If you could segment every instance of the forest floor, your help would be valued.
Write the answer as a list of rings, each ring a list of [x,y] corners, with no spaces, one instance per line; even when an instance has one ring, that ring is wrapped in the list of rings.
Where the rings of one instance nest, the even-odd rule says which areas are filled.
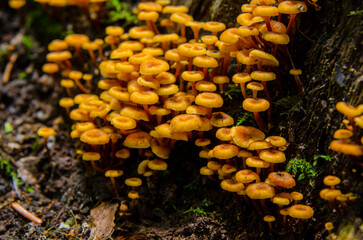
[[[0,82],[0,223],[0,239],[108,239],[216,239],[305,239],[323,239],[328,235],[320,223],[318,228],[313,221],[301,223],[302,229],[293,223],[287,230],[281,222],[277,222],[272,232],[253,207],[244,202],[236,203],[233,195],[221,190],[219,184],[199,175],[199,168],[204,164],[198,157],[198,150],[188,143],[180,143],[170,157],[173,161],[168,170],[154,178],[140,188],[140,198],[135,208],[130,210],[131,216],[120,216],[119,206],[123,202],[131,203],[127,197],[128,188],[121,180],[118,187],[121,197],[116,199],[110,181],[102,175],[85,169],[76,151],[80,143],[69,137],[71,124],[64,110],[58,106],[58,100],[66,95],[57,80],[42,73],[41,66],[45,63],[46,45],[35,32],[24,26],[24,21],[19,14],[6,8],[0,8],[0,23],[2,27],[0,34],[0,68],[2,72],[11,58],[16,58],[8,83]],[[40,226],[23,217],[11,207],[12,202],[17,202],[44,221]],[[54,128],[58,134],[48,140],[48,151],[44,146],[43,139],[37,136],[37,129],[45,126]],[[137,159],[131,159],[130,165],[135,165]],[[133,176],[134,172],[129,172],[125,176]],[[309,234],[304,229],[314,229]],[[1,72],[0,79],[5,77]]]

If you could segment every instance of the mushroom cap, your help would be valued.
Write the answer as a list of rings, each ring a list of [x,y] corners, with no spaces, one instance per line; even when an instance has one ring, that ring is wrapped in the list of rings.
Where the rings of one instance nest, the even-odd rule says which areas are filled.
[[[45,127],[41,127],[37,132],[38,136],[45,137],[47,137],[52,136],[56,134],[55,130],[52,128]]]
[[[288,210],[288,215],[294,218],[304,219],[308,219],[312,217],[314,213],[313,209],[309,206],[304,205],[300,204],[298,204],[291,206]]]
[[[185,25],[186,23],[194,20],[192,16],[186,13],[182,12],[176,12],[171,14],[170,19],[172,21],[180,24],[184,24]]]
[[[67,51],[62,51],[58,52],[51,52],[47,54],[46,58],[48,62],[59,62],[72,58],[72,56],[71,52]]]
[[[234,124],[234,119],[229,115],[223,112],[215,112],[211,115],[210,122],[211,124],[216,127],[224,127],[229,126]]]
[[[200,174],[203,175],[209,176],[214,174],[214,170],[211,169],[206,166],[203,166],[200,170]]]
[[[151,142],[151,148],[153,153],[158,157],[164,159],[168,159],[170,154],[171,150],[169,147],[160,145],[157,139],[153,138]]]
[[[305,3],[301,1],[286,1],[279,3],[278,8],[279,13],[286,14],[297,14],[302,12],[306,12],[308,8],[307,7]]]
[[[188,114],[192,114],[199,115],[203,116],[208,114],[208,108],[201,106],[196,105],[192,105],[187,107],[186,112]]]
[[[286,28],[285,24],[282,23],[278,21],[272,20],[270,22],[271,28],[273,33],[286,33],[287,28]],[[258,30],[263,34],[265,34],[269,32],[265,23],[258,28]]]
[[[70,108],[70,107],[74,106],[75,103],[74,102],[73,98],[65,97],[66,98],[62,98],[59,102],[59,105],[62,107],[66,108]]]
[[[186,59],[188,58],[182,55],[178,52],[178,49],[171,49],[165,52],[165,59],[170,61],[179,62],[184,60],[188,60]]]
[[[218,63],[216,59],[215,58],[204,55],[200,55],[202,56],[196,56],[193,60],[193,65],[198,66],[196,67],[209,68],[214,68],[218,67]]]
[[[363,156],[363,146],[361,145],[359,145],[350,140],[346,139],[341,139],[339,140],[333,140],[330,144],[330,149],[334,150],[335,151],[340,152],[347,155],[362,156]]]
[[[281,187],[286,188],[291,188],[295,186],[296,184],[295,180],[294,179],[289,173],[283,171],[279,172],[281,171],[277,172],[272,172],[268,175],[268,179],[274,184]]]
[[[222,31],[226,29],[226,25],[224,23],[212,21],[209,21],[205,23],[203,29],[204,27],[204,30],[212,32],[218,32]]]
[[[153,56],[160,56],[164,55],[164,50],[162,48],[152,47],[147,47],[143,49],[142,52],[144,53],[148,53],[152,55]]]
[[[321,190],[319,194],[322,199],[331,201],[337,198],[337,197],[342,195],[341,191],[339,190],[327,188],[322,190]]]
[[[248,196],[252,199],[263,199],[272,198],[275,194],[275,189],[271,186],[269,184],[262,182],[258,182],[260,183],[253,183],[248,185],[246,189],[246,192]]]
[[[184,56],[189,57],[194,57],[198,56],[203,55],[206,53],[206,48],[202,46],[189,43],[183,43],[185,44],[180,44],[177,49],[178,53]]]
[[[250,144],[251,143],[255,141],[262,140],[265,138],[265,134],[263,132],[256,128],[247,126],[238,126],[236,127],[232,127],[230,133],[232,137],[232,138],[237,145],[243,148],[247,148]]]
[[[171,130],[170,124],[166,123],[165,123],[155,127],[155,130],[159,137],[166,138],[168,138],[178,140],[188,141],[188,136],[187,132],[175,132]]]
[[[248,157],[246,160],[246,162],[247,166],[257,168],[268,168],[270,165],[271,164],[262,160],[259,157],[255,156],[251,156],[253,157]]]
[[[276,74],[272,72],[258,71],[253,71],[250,75],[251,79],[257,80],[260,81],[271,81],[276,79]]]
[[[131,199],[138,199],[139,197],[139,193],[136,191],[131,191],[128,193],[128,197]]]
[[[149,121],[149,119],[145,111],[139,108],[131,106],[124,106],[120,111],[120,113],[121,115],[130,117],[136,120],[140,120]]]
[[[178,12],[185,13],[187,13],[189,10],[189,8],[185,6],[181,5],[180,6],[176,6],[168,5],[170,6],[165,6],[162,11],[163,14],[170,14]]]
[[[266,138],[265,141],[270,142],[273,146],[278,147],[285,146],[287,143],[285,138],[278,136],[270,136]]]
[[[81,132],[84,132],[88,130],[96,128],[95,124],[92,122],[79,122],[81,123],[76,123],[76,127],[75,129]]]
[[[243,37],[254,36],[259,35],[259,30],[255,27],[246,26],[242,26],[237,29],[236,34],[241,37]]]
[[[238,154],[239,150],[237,146],[230,144],[219,144],[213,148],[213,156],[218,159],[229,159],[234,157]]]
[[[203,72],[199,71],[183,71],[183,73],[181,75],[182,78],[186,81],[194,82],[199,81],[204,79],[204,75]]]
[[[232,138],[230,134],[230,128],[221,127],[223,128],[219,128],[216,132],[216,136],[219,140],[224,141],[230,141]]]
[[[202,121],[200,117],[196,115],[186,114],[183,114],[176,116],[172,119],[170,123],[170,127],[173,132],[186,132],[195,130],[201,127],[203,122]]]
[[[127,136],[123,143],[124,146],[131,148],[146,148],[150,147],[151,143],[151,137],[148,133],[140,131],[140,132],[133,133]]]
[[[205,35],[201,37],[202,42],[208,45],[212,45],[216,43],[218,41],[218,37],[213,35]]]
[[[68,44],[67,42],[63,40],[56,39],[52,41],[48,44],[48,50],[51,51],[62,51],[67,49],[68,48]]]
[[[249,26],[255,23],[263,22],[264,20],[265,19],[260,16],[254,16],[250,13],[243,13],[239,15],[236,20],[237,20],[238,23],[243,26]]]
[[[246,150],[241,149],[238,154],[237,157],[240,157],[245,158],[253,156],[254,155],[250,152]]]
[[[277,196],[275,195],[272,199],[271,197],[271,201],[275,204],[282,206],[289,205],[290,203],[290,202],[289,198],[281,197],[282,196]]]
[[[215,92],[217,89],[216,85],[214,83],[207,81],[201,80],[203,81],[198,81],[196,84],[196,90],[198,90],[200,92]]]
[[[84,152],[82,155],[82,160],[87,161],[96,161],[100,160],[101,156],[99,153],[95,152]]]
[[[159,100],[159,96],[153,91],[136,91],[130,94],[130,100],[135,103],[145,105],[151,105],[157,103]]]
[[[102,130],[98,129],[91,129],[82,133],[81,137],[80,135],[80,140],[83,142],[93,145],[102,145],[107,144],[110,140],[110,139],[109,135]]]
[[[105,177],[118,177],[122,175],[123,175],[123,171],[121,170],[107,170],[105,173]]]
[[[323,181],[325,185],[329,186],[333,186],[338,185],[341,181],[339,177],[331,175],[327,175],[329,176],[324,177]]]
[[[291,192],[290,194],[290,198],[293,200],[298,201],[303,199],[303,194],[299,192],[293,191],[295,192]]]
[[[126,130],[134,129],[137,125],[136,121],[133,118],[125,116],[116,116],[111,120],[111,124],[115,127],[119,129]]]
[[[215,161],[210,161],[207,163],[207,167],[215,171],[222,167],[222,166],[219,162]]]
[[[245,183],[249,183],[254,181],[259,182],[260,182],[260,178],[259,175],[251,170],[247,169],[243,169],[245,170],[240,170],[236,172],[235,177],[237,182]]]
[[[132,38],[136,39],[147,38],[151,38],[155,36],[154,32],[150,30],[149,29],[147,26],[136,26],[131,28],[130,28],[129,32],[129,36]]]
[[[195,145],[201,147],[209,145],[211,142],[211,140],[207,138],[198,138],[197,140],[196,138]]]
[[[107,93],[118,100],[125,102],[131,101],[130,100],[130,95],[126,88],[124,88],[120,86],[114,86],[107,90]]]
[[[116,158],[125,159],[129,158],[131,154],[130,155],[130,150],[127,148],[121,148],[123,149],[119,149],[115,154],[115,156]]]
[[[265,217],[263,218],[265,222],[274,222],[275,221],[275,217],[271,215],[265,215],[267,216],[263,216]]]
[[[262,37],[264,39],[267,41],[271,42],[275,44],[285,45],[289,43],[290,41],[289,35],[288,35],[284,33],[266,32],[268,33],[263,34]]]
[[[233,44],[237,43],[240,38],[239,39],[239,35],[237,35],[237,28],[228,28],[230,29],[226,29],[220,36],[220,40],[228,44]]]
[[[161,12],[163,7],[160,4],[152,2],[142,2],[138,4],[138,9],[141,11],[156,11]]]
[[[257,61],[258,59],[252,56],[249,56],[250,51],[248,50],[244,50],[242,51],[238,51],[237,56],[237,58],[238,62],[239,62],[245,65],[252,65],[257,64]]]
[[[272,147],[272,144],[264,140],[259,140],[261,141],[255,141],[250,144],[247,149],[248,150],[252,151],[255,150],[259,150],[268,149]]]
[[[174,74],[167,72],[164,72],[160,73],[155,77],[160,83],[161,84],[171,84],[175,83],[176,79]]]
[[[232,81],[235,83],[245,83],[251,81],[251,79],[250,74],[246,73],[236,73],[238,74],[234,74],[232,78]]]
[[[267,60],[274,64],[276,65],[274,66],[279,66],[279,61],[271,54],[265,52],[261,50],[257,50],[255,49],[249,52],[249,57],[254,57],[260,59],[260,61],[262,61],[263,66],[264,64],[263,60]]]
[[[259,157],[263,160],[272,163],[281,163],[285,161],[286,159],[286,157],[284,153],[280,151],[272,149],[267,149],[269,150],[263,150],[259,153]]]
[[[74,98],[74,100],[75,104],[79,104],[83,102],[88,102],[93,100],[97,100],[99,99],[97,95],[93,94],[77,94]]]
[[[72,120],[79,121],[89,121],[90,119],[87,111],[86,110],[77,108],[77,109],[72,110],[70,113],[70,117]]]
[[[148,163],[148,167],[153,170],[161,171],[166,170],[168,166],[167,163],[161,160],[157,159],[153,160],[150,160]]]
[[[338,102],[336,105],[336,109],[343,114],[348,117],[355,117],[363,114],[363,104],[361,104],[356,107],[355,107],[344,102]]]
[[[66,36],[64,40],[71,46],[77,47],[81,47],[84,42],[86,42],[90,41],[88,36],[83,34],[70,34]]]
[[[246,98],[243,102],[242,107],[243,105],[244,110],[251,112],[259,112],[266,111],[270,106],[270,104],[268,100],[261,98]]]
[[[136,187],[141,186],[142,182],[143,181],[139,178],[135,177],[131,178],[129,178],[125,179],[125,183],[127,186]]]
[[[219,94],[207,92],[203,92],[198,94],[195,99],[195,103],[198,105],[207,107],[212,108],[218,108],[222,106],[223,104],[223,100],[221,96]]]
[[[278,8],[273,6],[258,6],[254,8],[252,12],[253,16],[263,16],[261,17],[270,16],[278,16],[279,14]]]
[[[220,185],[223,190],[231,192],[239,192],[243,190],[244,189],[244,185],[243,183],[235,182],[234,180],[230,179],[223,179],[225,180],[221,181]]]
[[[105,28],[105,32],[107,35],[118,36],[122,35],[124,33],[124,29],[122,27],[118,26],[108,26]]]
[[[351,130],[343,129],[339,129],[335,131],[333,137],[336,139],[347,139],[353,136],[353,132]]]
[[[148,59],[142,62],[140,66],[140,73],[142,74],[149,75],[153,75],[158,74],[165,71],[169,70],[169,64],[166,62],[162,60],[154,58],[150,58],[152,59]]]
[[[148,171],[149,170],[151,170],[148,167],[148,162],[149,164],[150,160],[143,160],[138,166],[137,173],[138,171],[138,174],[142,175]]]
[[[42,66],[42,71],[49,74],[52,74],[59,71],[59,67],[58,64],[52,63],[47,63]]]

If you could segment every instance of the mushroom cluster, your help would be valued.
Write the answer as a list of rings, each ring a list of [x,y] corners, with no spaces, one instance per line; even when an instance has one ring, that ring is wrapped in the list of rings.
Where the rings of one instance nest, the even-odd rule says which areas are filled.
[[[334,140],[330,143],[330,149],[334,150],[334,151],[343,153],[357,165],[361,168],[363,168],[363,164],[361,160],[363,155],[363,136],[359,136],[359,129],[363,129],[363,103],[355,107],[344,102],[338,102],[336,105],[336,109],[347,117],[347,119],[344,119],[343,122],[346,128],[344,129],[339,129],[335,131],[333,136]]]
[[[47,74],[63,77],[60,83],[67,96],[59,101],[73,122],[71,136],[83,143],[83,159],[85,166],[89,160],[93,169],[110,177],[117,197],[118,193],[114,178],[122,175],[123,166],[133,152],[137,152],[139,162],[137,173],[148,179],[168,167],[169,156],[177,141],[190,141],[202,148],[199,157],[206,159],[205,166],[200,169],[200,174],[208,176],[211,180],[220,182],[222,189],[243,196],[247,203],[251,201],[261,214],[271,214],[265,200],[269,199],[286,215],[302,219],[311,218],[313,211],[309,206],[296,204],[303,197],[300,193],[283,191],[295,187],[295,181],[289,173],[279,171],[278,165],[286,160],[284,152],[289,144],[280,136],[265,136],[266,124],[260,112],[270,110],[273,97],[267,85],[268,81],[282,80],[280,61],[291,62],[291,72],[303,92],[298,76],[302,72],[295,68],[288,50],[289,34],[293,29],[296,14],[307,11],[306,3],[298,1],[279,1],[277,8],[274,0],[253,0],[248,4],[241,5],[242,13],[236,18],[241,27],[226,29],[225,24],[218,22],[196,22],[184,6],[170,6],[168,1],[142,2],[138,4],[137,17],[145,25],[131,27],[127,33],[121,26],[108,26],[105,30],[106,38],[92,40],[85,34],[69,34],[64,40],[56,39],[49,44],[48,62],[43,69]],[[223,89],[230,83],[229,61],[237,60],[238,70],[232,77],[233,84],[240,85],[243,98],[242,106],[245,111],[252,112],[260,129],[249,126],[234,126],[234,119],[224,111]],[[130,178],[124,182],[133,188],[140,185],[143,181]],[[140,195],[133,189],[129,194],[133,206]],[[193,40],[186,39],[188,27],[193,33]],[[289,14],[290,18],[287,28],[283,22]],[[295,205],[281,209],[294,201]],[[273,216],[265,219],[271,224]],[[93,69],[93,74],[87,73],[87,69]]]

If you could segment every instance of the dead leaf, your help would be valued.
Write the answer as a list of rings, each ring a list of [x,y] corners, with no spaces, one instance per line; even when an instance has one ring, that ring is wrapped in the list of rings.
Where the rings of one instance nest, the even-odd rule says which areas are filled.
[[[118,203],[114,203],[114,204],[102,202],[99,206],[91,210],[91,219],[92,223],[90,239],[97,240],[102,240],[110,238],[114,230],[115,222],[114,224],[115,214],[116,212],[118,207]]]

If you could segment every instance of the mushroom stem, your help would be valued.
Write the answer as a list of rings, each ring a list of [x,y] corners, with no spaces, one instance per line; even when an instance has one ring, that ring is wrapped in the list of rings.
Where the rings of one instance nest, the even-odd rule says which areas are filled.
[[[291,14],[290,17],[290,19],[287,27],[286,34],[289,34],[290,31],[294,22],[296,15],[297,14]],[[271,31],[270,29],[269,31]]]
[[[4,71],[2,81],[4,84],[8,82],[10,79],[11,72],[16,60],[17,60],[18,56],[18,54],[16,53],[12,53],[10,57],[9,61],[6,66]]]
[[[266,127],[266,125],[263,120],[260,114],[258,113],[260,112],[253,112],[255,119],[258,125],[262,131],[264,131]]]
[[[260,199],[261,204],[262,208],[266,215],[270,215],[270,213],[266,205],[266,203],[265,199]]]
[[[245,87],[245,83],[240,83],[240,86],[242,94],[245,100],[247,97]],[[257,96],[257,93],[256,94]]]
[[[37,224],[42,224],[43,222],[40,218],[35,215],[31,213],[23,207],[18,203],[17,202],[13,202],[11,205],[17,212],[26,218],[33,222]]]
[[[105,170],[98,167],[95,163],[95,161],[91,161],[91,164],[94,169],[99,172],[105,172]]]
[[[78,46],[76,46],[75,48],[76,54],[77,52],[78,59],[81,65],[83,65],[83,59],[80,47]]]
[[[264,17],[266,25],[266,26],[269,32],[273,31],[272,30],[272,28],[270,22],[270,16],[266,16]]]
[[[97,68],[98,68],[98,63],[97,62],[94,54],[93,51],[89,50],[88,51],[90,56],[92,60],[93,65]]]
[[[264,215],[263,214],[255,199],[252,199],[252,202],[254,206],[260,215]]]
[[[185,37],[185,24],[180,24],[181,37]]]
[[[115,177],[110,177],[113,187],[115,193],[117,198],[119,198],[119,196],[116,185],[114,178]]]
[[[271,222],[268,222],[269,230],[271,233],[272,231],[272,226]]]
[[[88,92],[85,88],[79,81],[79,79],[74,79],[75,82],[79,89],[84,93],[88,93]]]
[[[352,129],[354,140],[357,143],[361,142],[359,140],[359,138],[357,132],[357,128],[353,117],[348,117],[348,120],[352,128]]]

